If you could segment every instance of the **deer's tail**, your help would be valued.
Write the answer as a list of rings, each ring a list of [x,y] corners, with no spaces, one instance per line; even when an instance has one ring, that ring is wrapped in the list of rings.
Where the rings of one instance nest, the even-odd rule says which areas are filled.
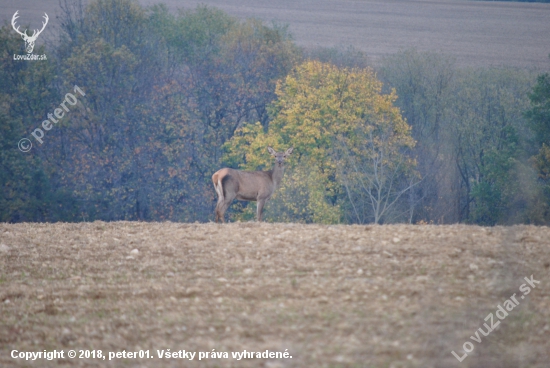
[[[215,189],[218,195],[218,203],[220,203],[224,201],[224,192],[221,178],[218,178],[217,184],[215,184]]]

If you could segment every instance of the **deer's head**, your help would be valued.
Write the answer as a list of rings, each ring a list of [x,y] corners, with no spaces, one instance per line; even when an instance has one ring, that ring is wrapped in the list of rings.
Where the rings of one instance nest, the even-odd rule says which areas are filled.
[[[13,16],[11,23],[14,30],[21,35],[25,43],[26,52],[30,54],[33,52],[35,42],[37,38],[44,29],[47,24],[49,19],[47,14],[44,15],[45,22],[43,22],[43,26],[40,31],[36,30],[33,31],[33,35],[29,37],[26,33],[26,29],[24,32],[19,31],[19,25],[16,29],[16,20],[19,16],[18,15],[18,10]]]
[[[268,147],[268,150],[271,155],[275,157],[276,165],[276,166],[281,167],[285,166],[284,165],[284,160],[292,153],[293,149],[293,147],[292,147],[288,149],[284,152],[276,152],[272,147]]]

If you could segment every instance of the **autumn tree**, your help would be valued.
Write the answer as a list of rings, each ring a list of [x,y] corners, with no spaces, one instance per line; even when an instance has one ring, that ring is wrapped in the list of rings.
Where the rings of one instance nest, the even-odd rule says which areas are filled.
[[[284,220],[333,223],[342,221],[353,222],[382,221],[395,200],[395,188],[403,184],[396,179],[415,165],[405,158],[403,149],[415,146],[408,126],[393,103],[396,97],[393,93],[386,95],[381,93],[382,85],[370,69],[349,69],[310,60],[299,66],[276,86],[277,98],[269,110],[273,118],[266,133],[260,124],[244,126],[226,146],[228,151],[227,160],[232,163],[245,162],[239,166],[246,169],[270,166],[270,161],[264,151],[267,144],[278,148],[293,145],[298,155],[289,161],[289,169],[278,196],[283,199],[277,205],[280,211],[271,211],[271,220]],[[361,207],[361,215],[352,212],[353,205]],[[368,194],[376,192],[378,203]],[[355,167],[352,173],[346,169],[353,163]],[[367,193],[362,201],[360,193]],[[382,198],[387,198],[390,202],[384,202]],[[379,183],[373,183],[376,176]]]
[[[220,164],[222,146],[244,120],[258,120],[267,123],[266,105],[274,98],[276,80],[282,78],[293,65],[296,51],[284,27],[269,27],[256,20],[241,22],[214,8],[202,7],[173,13],[161,5],[146,9],[133,0],[96,0],[86,4],[81,1],[66,1],[62,3],[61,40],[54,54],[57,78],[51,85],[62,97],[77,84],[87,93],[72,110],[48,135],[48,144],[36,151],[46,162],[60,186],[71,192],[79,205],[79,219],[174,220],[184,221],[207,220],[212,212],[214,196],[209,177]]]
[[[58,49],[60,82],[58,88],[63,94],[73,90],[73,84],[78,84],[87,95],[79,96],[79,102],[51,133],[49,143],[44,149],[51,165],[56,168],[64,187],[71,189],[80,200],[82,215],[85,220],[98,218],[106,220],[167,218],[165,213],[157,213],[162,202],[158,190],[167,175],[161,171],[170,167],[160,142],[165,136],[166,130],[154,100],[165,93],[168,82],[165,63],[166,52],[161,42],[157,42],[150,30],[149,16],[137,2],[126,0],[97,0],[80,9],[66,8],[62,24],[62,42]]]

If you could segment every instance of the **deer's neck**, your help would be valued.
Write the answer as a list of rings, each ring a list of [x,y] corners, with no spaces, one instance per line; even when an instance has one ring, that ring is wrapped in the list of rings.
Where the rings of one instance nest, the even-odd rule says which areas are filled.
[[[284,166],[280,166],[276,164],[273,170],[272,171],[272,179],[275,185],[275,189],[279,187],[283,177],[284,171]]]

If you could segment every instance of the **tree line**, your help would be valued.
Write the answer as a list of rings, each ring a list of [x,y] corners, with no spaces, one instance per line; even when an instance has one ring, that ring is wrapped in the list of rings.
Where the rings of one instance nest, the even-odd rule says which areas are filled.
[[[202,222],[212,220],[216,197],[209,176],[223,166],[248,169],[268,169],[272,166],[266,145],[279,149],[295,146],[281,187],[265,209],[267,221],[338,223],[475,223],[484,225],[550,222],[550,76],[513,68],[460,68],[446,55],[406,50],[385,58],[373,69],[364,54],[352,48],[299,48],[286,27],[251,19],[242,22],[215,8],[203,6],[174,13],[161,4],[146,9],[133,0],[95,0],[90,2],[62,1],[59,41],[35,48],[35,54],[47,54],[48,61],[14,61],[11,55],[24,52],[22,40],[8,25],[0,28],[0,146],[0,218],[2,222],[124,220]],[[17,141],[31,134],[77,84],[85,93],[74,107],[27,154],[17,149]],[[240,201],[229,210],[232,221],[252,219],[255,207]]]

